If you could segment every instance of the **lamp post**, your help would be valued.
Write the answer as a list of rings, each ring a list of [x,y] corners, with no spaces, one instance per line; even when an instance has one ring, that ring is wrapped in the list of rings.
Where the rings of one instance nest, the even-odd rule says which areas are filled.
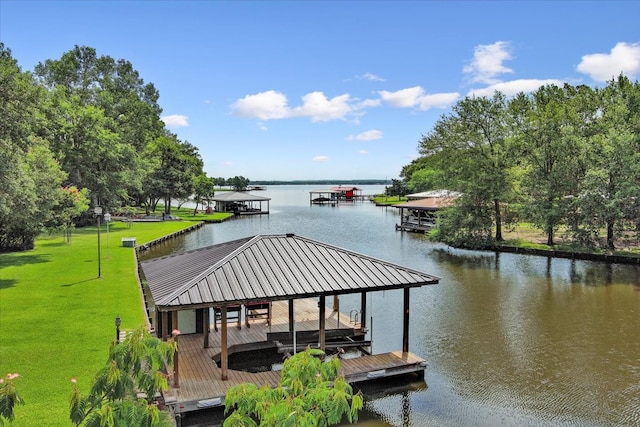
[[[100,244],[100,229],[101,227],[100,222],[100,218],[102,214],[102,207],[98,206],[94,206],[94,213],[97,217],[98,233],[98,278],[102,277],[101,276],[101,263]]]
[[[107,213],[104,214],[104,220],[106,224],[107,234],[107,256],[108,260],[110,258],[109,239],[109,226],[111,218],[111,214],[107,212]]]
[[[116,333],[116,343],[119,344],[120,342],[120,333],[121,319],[118,314],[115,319]]]

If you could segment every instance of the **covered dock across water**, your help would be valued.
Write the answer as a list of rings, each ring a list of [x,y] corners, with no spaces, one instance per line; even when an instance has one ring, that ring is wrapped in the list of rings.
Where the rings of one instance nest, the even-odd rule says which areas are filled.
[[[269,204],[270,198],[251,194],[247,192],[235,192],[227,191],[223,192],[220,192],[210,199],[215,202],[217,212],[232,212],[237,215],[246,215],[269,214]]]
[[[253,236],[174,255],[140,262],[141,270],[147,284],[145,293],[152,323],[158,336],[168,338],[174,329],[179,329],[178,348],[171,385],[166,401],[176,414],[223,405],[226,392],[231,386],[246,382],[275,386],[279,379],[279,372],[271,370],[253,373],[229,368],[230,355],[250,350],[277,349],[284,353],[310,346],[326,350],[347,347],[366,347],[371,344],[366,339],[366,297],[368,292],[402,288],[404,293],[403,306],[402,349],[396,352],[373,355],[366,352],[361,357],[342,360],[341,368],[348,381],[357,382],[416,372],[423,375],[426,364],[425,360],[409,352],[410,288],[439,283],[438,277],[317,241],[290,234]],[[337,301],[339,294],[360,294],[361,308],[357,316],[347,316],[339,312]],[[334,309],[326,310],[326,297],[334,297]]]
[[[455,199],[459,197],[459,193],[448,192],[443,195],[431,195],[435,192],[424,193],[425,194],[431,194],[427,197],[410,200],[404,203],[393,205],[396,208],[400,209],[400,214],[401,222],[395,226],[396,230],[405,231],[420,232],[424,233],[432,228],[436,225],[437,216],[437,212],[441,209],[449,207],[453,205]],[[406,197],[416,196],[410,195]]]

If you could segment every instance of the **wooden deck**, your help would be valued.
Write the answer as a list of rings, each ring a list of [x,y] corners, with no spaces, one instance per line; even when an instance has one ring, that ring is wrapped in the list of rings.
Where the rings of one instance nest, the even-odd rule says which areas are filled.
[[[420,223],[404,221],[400,224],[396,224],[395,227],[396,231],[404,231],[417,232],[422,233],[430,231],[436,224],[426,222]]]
[[[230,387],[243,383],[253,383],[259,385],[277,386],[280,376],[279,371],[272,371],[253,373],[228,369],[228,380],[224,381],[220,380],[221,370],[214,361],[220,355],[220,331],[216,332],[212,325],[209,337],[209,348],[203,348],[203,336],[199,334],[181,335],[178,339],[178,350],[179,388],[171,386],[165,396],[166,403],[173,408],[174,413],[178,414],[223,405],[225,395]],[[423,375],[426,364],[425,360],[411,353],[393,352],[376,355],[367,355],[355,358],[346,358],[341,361],[341,370],[348,381],[352,383],[417,372]],[[271,325],[262,319],[250,321],[250,327],[246,327],[243,320],[241,330],[234,323],[228,323],[228,340],[229,354],[254,349],[274,348],[275,344],[271,341],[267,341],[267,333],[288,332],[288,303],[285,301],[273,302]],[[318,330],[318,304],[316,299],[304,299],[294,301],[296,331]],[[360,327],[351,323],[348,316],[327,309],[326,330]]]

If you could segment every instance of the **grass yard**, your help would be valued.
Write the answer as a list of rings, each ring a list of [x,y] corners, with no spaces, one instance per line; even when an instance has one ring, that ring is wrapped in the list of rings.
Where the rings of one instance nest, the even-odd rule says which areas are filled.
[[[392,205],[406,202],[408,200],[406,197],[392,196],[380,195],[376,195],[370,199],[374,203],[379,206]]]
[[[44,235],[38,239],[34,250],[24,252],[0,254],[0,378],[11,372],[20,374],[15,383],[26,404],[15,408],[15,426],[57,426],[71,425],[69,418],[69,397],[71,390],[71,378],[76,378],[82,391],[87,392],[95,374],[104,364],[107,358],[109,347],[115,339],[115,318],[118,314],[122,320],[122,331],[143,325],[145,318],[135,271],[134,249],[122,247],[122,237],[136,237],[138,245],[193,225],[189,220],[146,223],[133,223],[131,228],[120,222],[111,223],[108,234],[103,223],[101,234],[101,277],[98,279],[98,257],[97,230],[96,226],[74,230],[71,243],[66,243],[61,235]]]

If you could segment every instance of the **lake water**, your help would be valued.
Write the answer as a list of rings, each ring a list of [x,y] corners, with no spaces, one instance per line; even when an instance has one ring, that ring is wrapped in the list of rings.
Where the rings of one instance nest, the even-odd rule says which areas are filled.
[[[358,426],[640,426],[640,267],[488,252],[458,250],[425,241],[422,235],[395,231],[399,216],[398,209],[377,207],[369,202],[344,203],[335,207],[309,204],[309,192],[327,187],[273,186],[255,193],[271,198],[269,215],[247,216],[207,226],[148,252],[147,257],[191,249],[258,234],[294,233],[420,270],[441,277],[440,284],[411,290],[410,350],[428,360],[424,384],[387,383],[365,389],[366,409]],[[370,318],[374,353],[402,349],[402,290],[369,294],[367,313]],[[340,298],[340,309],[344,312],[359,308],[359,297]],[[364,194],[381,193],[382,186],[363,186]],[[198,419],[192,425],[216,425]]]

